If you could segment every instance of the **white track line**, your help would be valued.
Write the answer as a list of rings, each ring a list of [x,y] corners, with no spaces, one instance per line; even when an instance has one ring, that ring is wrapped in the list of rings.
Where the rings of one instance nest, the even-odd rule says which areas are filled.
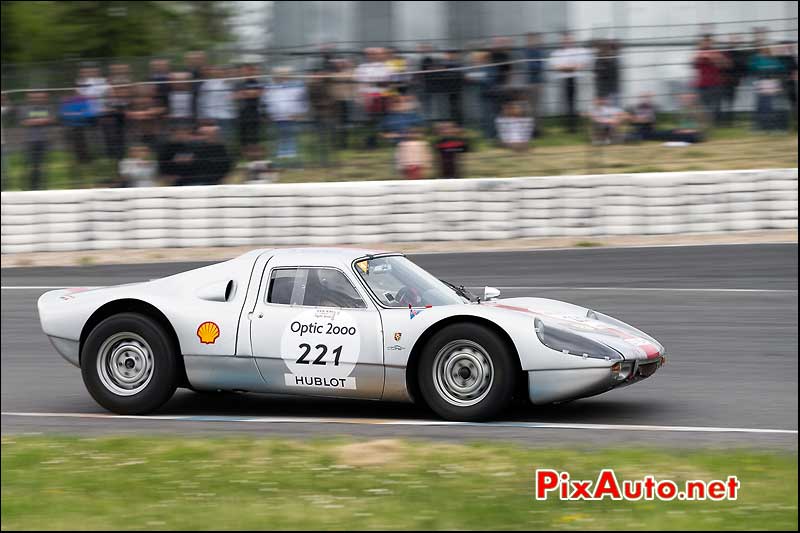
[[[73,285],[69,287],[61,286],[1,286],[0,289],[5,290],[54,290],[67,288],[78,287],[88,289],[92,289],[101,288],[104,286],[87,286]]]
[[[589,291],[593,290],[604,291],[651,291],[674,292],[728,292],[757,293],[761,292],[768,293],[797,293],[798,289],[757,289],[735,288],[695,288],[653,287],[581,287],[559,286],[502,286],[497,288],[503,290],[584,290]]]
[[[270,417],[179,415],[154,415],[150,416],[132,415],[116,415],[96,413],[16,412],[1,412],[2,416],[55,418],[73,418],[119,420],[173,421],[182,422],[262,423],[343,424],[397,426],[440,426],[503,427],[537,429],[609,430],[626,431],[679,432],[719,433],[777,434],[798,435],[798,430],[754,428],[719,427],[639,425],[556,423],[524,422],[498,422],[478,423],[431,420],[378,419],[362,418],[283,417]]]

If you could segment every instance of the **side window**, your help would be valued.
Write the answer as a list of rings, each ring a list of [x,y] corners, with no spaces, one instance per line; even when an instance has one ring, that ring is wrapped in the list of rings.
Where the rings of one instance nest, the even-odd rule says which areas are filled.
[[[308,273],[306,269],[277,269],[272,271],[269,289],[267,296],[267,302],[271,303],[289,305],[302,305],[306,286],[307,275]]]
[[[366,308],[365,304],[351,283],[342,272],[332,269],[308,269],[308,282],[304,299],[304,305],[323,307],[356,308]]]
[[[326,268],[289,268],[272,270],[267,298],[268,303],[317,307],[358,308],[366,308],[366,305],[349,280],[340,271]]]

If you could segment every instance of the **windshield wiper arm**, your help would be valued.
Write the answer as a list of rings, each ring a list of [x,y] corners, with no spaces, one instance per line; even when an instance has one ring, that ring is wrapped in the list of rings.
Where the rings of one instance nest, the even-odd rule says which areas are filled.
[[[452,283],[442,279],[439,280],[446,285],[459,295],[465,298],[470,301],[474,301],[477,297],[473,294],[462,285],[458,286]]]

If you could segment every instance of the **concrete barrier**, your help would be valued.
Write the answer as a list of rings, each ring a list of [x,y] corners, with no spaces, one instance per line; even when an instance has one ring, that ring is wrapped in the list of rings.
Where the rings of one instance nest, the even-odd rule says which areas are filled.
[[[563,176],[499,179],[396,181],[103,189],[6,192],[2,194],[2,254],[49,251],[76,251],[128,248],[364,244],[374,243],[557,237],[585,238],[620,235],[648,235],[798,228],[798,169],[782,169]]]

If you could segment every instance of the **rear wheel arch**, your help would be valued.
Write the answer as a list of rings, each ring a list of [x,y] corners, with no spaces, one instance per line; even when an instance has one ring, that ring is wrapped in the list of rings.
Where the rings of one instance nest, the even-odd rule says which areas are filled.
[[[450,325],[457,324],[470,323],[486,327],[496,334],[504,343],[514,358],[520,375],[524,374],[516,346],[510,336],[504,329],[494,322],[485,318],[467,315],[456,315],[441,320],[431,325],[420,335],[411,351],[406,367],[406,384],[407,390],[412,400],[416,401],[421,398],[418,382],[418,375],[419,363],[423,349],[428,342],[437,332]],[[526,380],[517,379],[517,384],[526,383]]]
[[[175,354],[178,354],[179,376],[179,386],[188,386],[183,357],[176,331],[167,317],[156,306],[144,301],[130,298],[111,301],[98,308],[89,318],[84,325],[80,335],[79,348],[79,359],[81,355],[86,339],[92,330],[105,319],[121,313],[135,313],[143,315],[157,322],[163,329],[172,342]]]

